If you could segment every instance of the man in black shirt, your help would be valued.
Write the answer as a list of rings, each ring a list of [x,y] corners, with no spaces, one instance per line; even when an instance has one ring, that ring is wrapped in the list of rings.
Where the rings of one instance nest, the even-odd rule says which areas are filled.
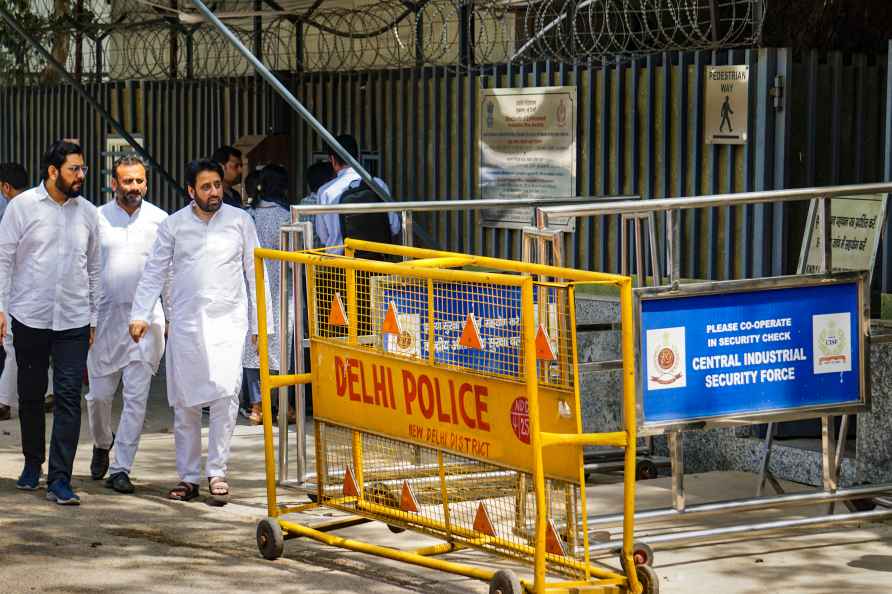
[[[242,200],[240,194],[233,190],[233,186],[240,184],[242,179],[242,170],[243,166],[242,157],[242,152],[234,147],[228,145],[219,147],[213,154],[212,159],[221,165],[224,171],[223,184],[224,190],[223,203],[239,208],[243,207]]]

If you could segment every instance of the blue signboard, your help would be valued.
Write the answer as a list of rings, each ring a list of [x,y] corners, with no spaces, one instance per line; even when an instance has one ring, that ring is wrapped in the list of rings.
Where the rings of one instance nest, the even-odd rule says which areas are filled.
[[[860,315],[860,282],[841,283],[659,298],[642,297],[640,304],[640,366],[644,425],[661,425],[710,419],[724,416],[803,411],[810,408],[856,405],[862,402]]]

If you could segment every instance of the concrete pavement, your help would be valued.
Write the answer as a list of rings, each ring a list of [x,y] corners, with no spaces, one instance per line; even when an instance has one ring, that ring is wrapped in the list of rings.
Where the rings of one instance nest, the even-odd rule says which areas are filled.
[[[0,422],[0,592],[293,592],[368,593],[425,592],[462,594],[487,591],[487,584],[335,549],[301,539],[286,542],[285,558],[272,563],[259,558],[254,539],[255,521],[265,516],[261,429],[240,422],[234,439],[230,474],[234,502],[220,509],[199,502],[181,503],[165,499],[166,490],[176,483],[170,415],[160,382],[155,382],[144,435],[132,476],[138,492],[121,496],[89,478],[91,444],[85,416],[73,485],[84,503],[78,508],[65,508],[45,501],[43,488],[35,493],[19,492],[13,487],[22,463],[17,419]],[[733,537],[708,545],[676,545],[657,549],[655,565],[663,593],[782,594],[849,593],[892,594],[892,524],[878,523],[835,528],[831,530]],[[754,477],[731,472],[686,476],[689,503],[752,495]],[[344,535],[408,549],[434,541],[411,533],[393,535],[379,522],[340,531]],[[589,509],[597,513],[619,512],[621,486],[608,478],[589,490]],[[670,502],[667,478],[639,483],[639,507],[665,506]],[[826,513],[826,506],[747,514],[755,520]],[[490,567],[511,565],[475,551],[464,551],[448,557]],[[309,523],[330,517],[325,510],[315,510],[301,519]],[[706,528],[729,520],[713,517],[696,525]],[[301,497],[291,494],[284,496],[296,502]]]

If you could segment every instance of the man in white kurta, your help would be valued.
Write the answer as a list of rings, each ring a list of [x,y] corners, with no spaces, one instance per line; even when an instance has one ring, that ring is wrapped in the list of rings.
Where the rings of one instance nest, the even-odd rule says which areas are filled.
[[[232,435],[236,420],[242,373],[241,362],[246,335],[250,331],[256,342],[257,316],[248,317],[249,306],[256,313],[253,251],[259,244],[253,223],[247,212],[222,203],[223,188],[221,167],[212,161],[200,160],[187,165],[187,186],[192,202],[172,215],[159,226],[157,238],[136,291],[131,314],[130,334],[136,342],[145,337],[156,302],[170,273],[170,301],[165,308],[170,320],[166,357],[167,393],[174,415],[177,468],[181,482],[169,492],[169,498],[188,501],[197,497],[201,472],[201,430],[202,406],[210,409],[206,473],[212,502],[224,503],[230,491],[225,479]]]
[[[151,380],[157,370],[164,347],[165,318],[160,302],[156,303],[149,316],[150,329],[138,344],[130,339],[128,328],[136,288],[155,240],[159,226],[168,216],[166,212],[143,200],[147,190],[146,168],[137,157],[123,157],[113,166],[112,185],[116,200],[99,207],[102,296],[95,340],[87,361],[90,389],[86,397],[90,426],[94,445],[90,476],[99,481],[110,470],[105,486],[123,493],[132,493],[134,488],[129,478],[143,426]],[[112,430],[112,405],[114,396],[123,379],[123,406],[116,434]],[[114,460],[109,464],[109,451],[114,443]]]

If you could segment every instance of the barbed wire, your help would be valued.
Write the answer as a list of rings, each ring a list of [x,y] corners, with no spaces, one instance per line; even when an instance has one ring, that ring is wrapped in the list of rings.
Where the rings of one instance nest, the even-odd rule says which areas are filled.
[[[381,0],[351,7],[330,5],[334,0],[320,0],[296,8],[296,2],[281,2],[293,8],[285,11],[268,10],[260,15],[261,28],[255,28],[254,2],[218,2],[216,8],[236,35],[275,71],[351,71],[433,65],[472,69],[495,63],[551,61],[573,64],[603,64],[656,52],[751,46],[758,42],[764,17],[764,0],[475,0]],[[34,14],[47,16],[45,26],[33,33],[47,47],[67,46],[59,53],[69,70],[99,80],[233,77],[251,73],[249,65],[216,29],[196,18],[189,2],[178,2],[176,8],[147,1],[97,2],[98,12],[71,12],[50,19],[56,0],[39,0],[31,3]],[[14,75],[11,80],[38,80],[46,66],[37,54],[22,42],[6,42],[0,50],[0,70]]]

